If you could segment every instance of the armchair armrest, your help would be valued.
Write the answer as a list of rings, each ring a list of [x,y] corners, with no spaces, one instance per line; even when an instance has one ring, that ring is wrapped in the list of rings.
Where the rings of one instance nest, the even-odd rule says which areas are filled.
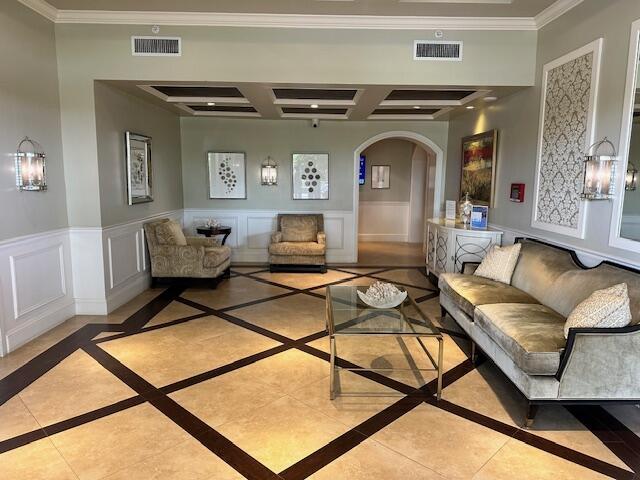
[[[282,232],[278,231],[279,232],[272,233],[271,236],[271,243],[281,243],[282,241]]]
[[[191,246],[200,247],[200,246],[209,248],[210,247],[217,247],[221,245],[220,241],[218,239],[211,237],[201,237],[189,236],[186,237],[187,245]]]
[[[179,259],[182,263],[195,264],[199,263],[201,264],[204,258],[205,248],[204,246],[196,246],[188,245],[184,246],[168,245],[158,245],[152,255],[152,259],[155,257],[173,257]]]
[[[326,234],[323,232],[318,232],[317,237],[317,243],[322,245],[326,245]]]
[[[570,328],[567,346],[561,359],[560,366],[556,376],[560,383],[559,397],[571,399],[640,399],[640,382],[636,379],[640,378],[640,324],[621,328]]]
[[[471,275],[475,273],[480,264],[480,262],[463,262],[462,264],[461,273],[463,274],[467,274]]]

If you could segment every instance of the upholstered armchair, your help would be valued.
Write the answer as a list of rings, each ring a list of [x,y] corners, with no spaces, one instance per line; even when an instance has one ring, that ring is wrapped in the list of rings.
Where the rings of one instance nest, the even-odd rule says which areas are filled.
[[[220,245],[219,241],[213,238],[197,237],[185,237],[179,224],[166,218],[143,225],[150,255],[151,263],[152,279],[155,284],[161,278],[169,279],[182,278],[228,278],[230,274],[230,263],[231,251],[229,247]]]
[[[326,237],[324,231],[323,214],[279,214],[277,218],[277,231],[272,234],[269,249],[270,271],[319,271],[326,274]]]

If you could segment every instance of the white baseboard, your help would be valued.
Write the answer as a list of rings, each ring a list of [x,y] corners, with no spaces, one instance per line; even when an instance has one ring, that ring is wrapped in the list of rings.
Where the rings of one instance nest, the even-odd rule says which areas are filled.
[[[32,318],[28,321],[22,324],[13,330],[7,332],[6,339],[7,349],[7,353],[14,351],[19,347],[27,343],[40,335],[53,328],[75,315],[75,306],[73,301],[56,309],[48,309],[47,312]]]

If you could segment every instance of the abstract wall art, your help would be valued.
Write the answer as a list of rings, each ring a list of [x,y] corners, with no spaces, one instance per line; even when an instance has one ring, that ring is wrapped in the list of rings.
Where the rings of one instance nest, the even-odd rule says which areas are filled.
[[[246,199],[246,165],[245,154],[242,152],[208,152],[209,199]]]
[[[300,199],[325,200],[329,198],[329,155],[325,153],[293,153],[292,177],[293,185],[293,199],[296,200]]]

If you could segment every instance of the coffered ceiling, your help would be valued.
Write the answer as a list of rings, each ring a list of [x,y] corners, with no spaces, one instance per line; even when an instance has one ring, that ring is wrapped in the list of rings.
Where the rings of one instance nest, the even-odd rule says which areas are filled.
[[[458,114],[494,101],[498,98],[515,92],[518,87],[486,87],[426,86],[336,85],[317,85],[246,83],[230,84],[175,82],[157,82],[109,81],[108,83],[169,109],[182,116],[195,116],[236,117],[274,119],[318,119],[354,121],[373,120],[446,120]]]

